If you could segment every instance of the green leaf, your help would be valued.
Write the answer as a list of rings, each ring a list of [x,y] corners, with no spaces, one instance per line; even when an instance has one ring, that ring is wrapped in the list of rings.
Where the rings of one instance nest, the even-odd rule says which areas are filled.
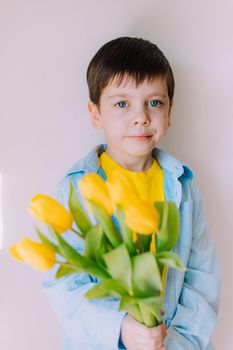
[[[104,254],[108,251],[107,248],[107,243],[106,238],[103,232],[103,230],[100,224],[97,224],[90,229],[86,235],[84,242],[85,247],[84,250],[84,256],[88,258],[97,262],[101,265],[105,266],[103,258],[103,254]]]
[[[40,231],[38,227],[35,227],[37,234],[41,240],[41,241],[47,245],[52,249],[58,253],[60,253],[59,248],[58,246],[53,243]]]
[[[61,237],[61,234],[58,234],[50,225],[49,228],[50,232],[57,241],[59,246],[59,250],[62,254],[68,261],[76,266],[80,267],[84,267],[86,262],[85,258],[80,254],[71,246]]]
[[[115,215],[120,226],[121,232],[123,239],[123,240],[126,245],[131,256],[133,256],[137,254],[133,241],[133,233],[131,229],[126,225],[125,220],[125,215],[123,210],[118,205],[116,206]]]
[[[152,327],[157,325],[157,321],[156,318],[152,312],[145,307],[143,303],[138,303],[139,308],[142,316],[144,325],[146,325],[148,327]]]
[[[154,321],[155,323],[154,325],[158,324],[162,322],[162,316],[161,312],[162,306],[162,302],[163,300],[161,296],[153,296],[148,298],[142,297],[129,296],[125,296],[124,298],[124,302],[128,305],[137,305],[142,318],[142,319],[141,323],[145,323],[148,326],[152,326]],[[155,322],[151,315],[155,315],[154,316],[156,320]]]
[[[84,243],[85,246],[84,251],[84,256],[85,256],[90,259],[95,260],[96,260],[96,251],[98,246],[102,243],[103,231],[100,225],[98,224],[95,226],[94,226],[87,232]]]
[[[132,294],[132,269],[130,257],[129,253],[125,244],[123,242],[121,245],[111,251],[103,255],[104,260],[110,274],[114,279],[122,281],[127,287],[130,294],[131,292]]]
[[[91,229],[92,225],[92,224],[85,210],[79,200],[72,183],[71,179],[70,178],[70,183],[69,202],[69,208],[71,212],[75,222],[77,226],[81,231],[85,238],[85,234]]]
[[[92,261],[87,261],[87,262],[83,270],[89,274],[101,279],[106,279],[110,278],[110,276],[109,274],[103,267]]]
[[[122,241],[122,239],[111,218],[104,210],[93,202],[94,201],[88,200],[91,204],[92,209],[95,216],[98,220],[100,225],[102,226],[104,233],[113,247],[116,247],[120,245]]]
[[[177,254],[173,252],[168,252],[164,251],[166,252],[161,252],[156,255],[156,257],[159,263],[165,266],[167,266],[171,268],[175,268],[180,270],[182,271],[186,271],[187,269],[182,262]]]
[[[56,273],[55,278],[57,279],[69,274],[78,273],[82,272],[82,269],[77,268],[79,267],[72,266],[68,266],[64,263],[59,266],[59,268]]]
[[[114,297],[120,297],[126,295],[127,295],[127,286],[121,281],[120,281],[113,279],[107,279],[96,284],[93,288],[89,289],[85,296],[88,299],[98,298],[109,297],[113,296]]]
[[[95,277],[102,278],[108,278],[110,277],[106,270],[105,270],[92,261],[86,258],[80,254],[71,246],[50,226],[50,231],[53,235],[57,241],[59,245],[59,249],[61,253],[71,264],[76,266],[83,270],[85,272],[95,276]]]
[[[156,235],[156,242],[157,252],[166,251],[170,251],[175,245],[177,241],[179,234],[179,213],[175,202],[171,201],[155,201],[154,205],[158,211],[160,216],[159,231]]]
[[[150,252],[146,252],[138,255],[132,258],[133,274],[133,289],[136,295],[145,297],[157,295],[162,289],[162,284],[160,272],[154,255]]]
[[[156,297],[146,298],[141,301],[138,302],[138,304],[144,319],[147,326],[154,326],[158,324],[162,323],[162,316],[161,312],[162,306],[162,298],[160,296]]]
[[[141,323],[143,323],[143,320],[139,307],[137,303],[133,301],[128,301],[128,297],[122,297],[120,301],[119,310],[121,310],[125,311],[130,315],[136,320]]]

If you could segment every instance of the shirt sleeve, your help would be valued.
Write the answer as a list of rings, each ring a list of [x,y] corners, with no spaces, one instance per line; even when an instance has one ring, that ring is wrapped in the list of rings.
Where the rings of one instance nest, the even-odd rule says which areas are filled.
[[[122,321],[126,313],[123,311],[118,311],[119,303],[119,298],[110,298],[94,299],[88,300],[84,298],[84,294],[97,283],[98,279],[86,273],[73,274],[57,279],[54,276],[59,266],[57,263],[52,269],[45,273],[43,280],[43,288],[54,310],[55,314],[65,333],[69,338],[79,343],[90,344],[98,348],[103,347],[115,349],[121,348],[120,335]],[[83,240],[71,231],[68,231],[62,235],[74,248],[82,254],[84,249]],[[59,184],[56,195],[56,199],[68,209],[68,181],[64,181]],[[77,231],[77,226],[74,225]]]
[[[191,183],[191,188],[193,199],[193,231],[191,248],[181,293],[175,314],[168,329],[168,333],[165,342],[166,350],[212,350],[214,349],[211,343],[211,336],[217,322],[217,317],[219,306],[221,277],[219,260],[205,219],[203,203],[200,192],[194,180]]]

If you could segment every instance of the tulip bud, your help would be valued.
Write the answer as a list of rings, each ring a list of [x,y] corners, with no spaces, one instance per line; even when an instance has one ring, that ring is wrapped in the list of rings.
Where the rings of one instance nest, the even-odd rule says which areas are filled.
[[[93,202],[99,206],[106,211],[109,215],[113,215],[113,204],[110,197],[108,189],[105,182],[101,177],[101,176],[96,173],[89,173],[85,175],[78,181],[78,185],[81,193],[84,198]],[[88,202],[87,204],[89,209],[91,209],[91,207]]]
[[[38,271],[45,271],[50,269],[55,264],[56,260],[55,251],[44,243],[34,242],[25,236],[19,243],[17,243],[10,247],[9,252],[16,260],[25,262],[29,264],[33,268]]]
[[[158,230],[159,220],[159,214],[155,207],[150,203],[142,200],[139,200],[133,204],[129,205],[125,210],[126,220],[126,224],[134,231],[144,234],[150,234],[153,232]]]
[[[114,171],[108,180],[106,184],[110,194],[111,198],[114,203],[115,207],[118,205],[124,210],[130,203],[134,203],[136,199],[137,201],[139,197],[139,196],[138,192],[134,184],[131,180],[127,175],[123,175],[122,173],[118,171]]]
[[[72,228],[73,218],[70,212],[62,205],[58,202],[52,198],[46,195],[38,194],[33,197],[31,201],[28,209],[31,214],[42,222],[46,224],[51,225],[57,233],[62,233]]]

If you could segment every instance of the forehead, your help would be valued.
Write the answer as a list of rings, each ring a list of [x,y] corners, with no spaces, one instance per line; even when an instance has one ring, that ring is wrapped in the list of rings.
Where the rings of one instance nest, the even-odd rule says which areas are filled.
[[[119,78],[115,77],[109,82],[102,92],[103,97],[110,98],[117,94],[119,94],[127,96],[136,95],[153,94],[163,96],[164,98],[168,97],[167,85],[167,81],[165,77],[155,77],[150,79],[146,79],[137,85],[135,79],[129,76],[124,76],[122,80],[119,85]]]

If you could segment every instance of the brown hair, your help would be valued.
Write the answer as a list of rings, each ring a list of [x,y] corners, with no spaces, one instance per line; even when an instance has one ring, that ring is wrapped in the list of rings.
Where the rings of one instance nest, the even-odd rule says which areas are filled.
[[[117,79],[118,87],[120,85],[125,75],[134,79],[136,83],[136,87],[146,79],[150,81],[157,77],[165,77],[167,81],[167,86],[170,103],[172,102],[174,94],[175,83],[172,70],[168,61],[160,49],[153,43],[147,40],[141,38],[129,37],[119,37],[106,43],[98,50],[89,63],[86,76],[89,92],[89,96],[91,101],[100,107],[100,98],[102,90],[115,78]]]

